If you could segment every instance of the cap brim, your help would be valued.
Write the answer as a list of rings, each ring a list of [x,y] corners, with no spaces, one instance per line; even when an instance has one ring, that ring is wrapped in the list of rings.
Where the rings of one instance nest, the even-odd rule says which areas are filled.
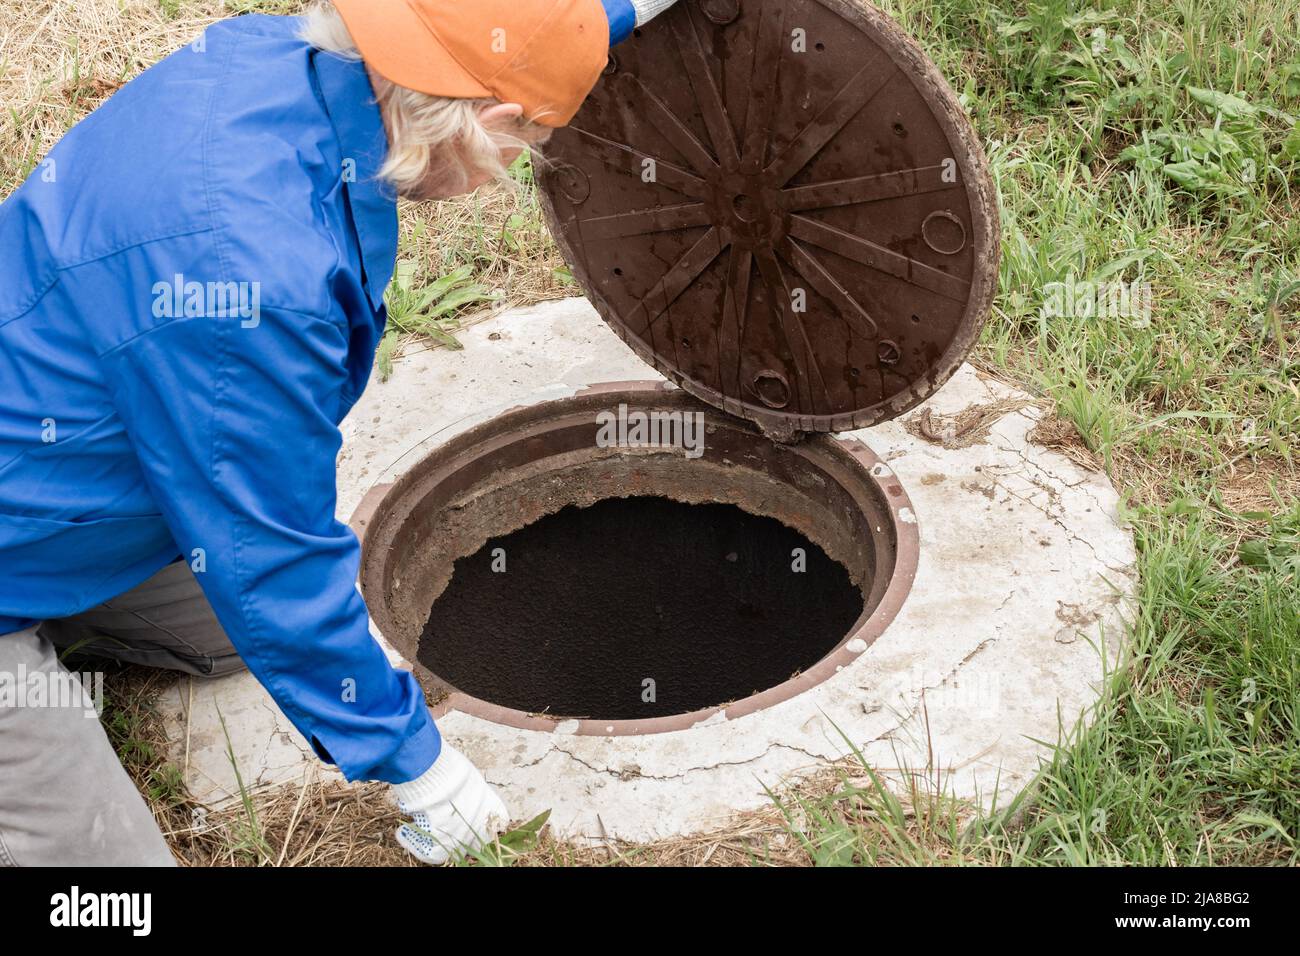
[[[456,61],[408,4],[402,0],[334,0],[334,4],[367,65],[390,82],[425,94],[461,98],[492,98],[493,94]]]

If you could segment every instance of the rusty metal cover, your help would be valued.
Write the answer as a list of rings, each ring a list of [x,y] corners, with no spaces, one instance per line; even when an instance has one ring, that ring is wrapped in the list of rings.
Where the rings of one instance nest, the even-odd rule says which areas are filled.
[[[998,259],[996,207],[983,153],[953,93],[915,44],[878,9],[852,0],[745,0],[684,1],[612,51],[605,74],[570,127],[556,132],[538,169],[548,221],[567,261],[600,314],[645,360],[690,392],[734,415],[755,421],[774,437],[868,426],[900,414],[929,396],[954,372],[975,342],[991,305]]]

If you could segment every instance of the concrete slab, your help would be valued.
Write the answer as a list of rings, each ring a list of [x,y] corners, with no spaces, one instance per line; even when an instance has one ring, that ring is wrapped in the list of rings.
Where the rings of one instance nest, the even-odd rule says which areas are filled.
[[[1004,801],[1032,776],[1044,751],[1038,740],[1057,740],[1060,719],[1072,724],[1095,699],[1105,656],[1114,660],[1135,589],[1133,539],[1119,524],[1116,494],[1107,480],[1026,439],[1039,414],[1023,394],[966,366],[927,404],[899,421],[852,434],[869,444],[898,475],[913,501],[921,537],[921,562],[908,604],[882,637],[842,672],[809,692],[764,711],[675,733],[609,738],[518,730],[453,711],[438,726],[501,789],[517,820],[551,809],[553,827],[561,837],[645,840],[720,827],[735,811],[764,805],[768,787],[849,753],[846,737],[882,772],[939,784],[955,796],[988,802],[996,787]],[[502,313],[464,332],[465,351],[419,351],[400,358],[388,384],[373,384],[343,427],[345,442],[339,460],[339,516],[345,521],[371,485],[398,475],[431,447],[510,406],[567,395],[593,382],[657,378],[602,322],[585,300],[573,299]],[[247,784],[267,786],[299,779],[318,764],[255,680],[242,675],[204,683],[180,682],[167,697],[166,709],[187,781],[199,799],[220,803],[235,790],[226,732]],[[945,447],[944,416],[988,410],[988,434],[966,447]],[[928,428],[914,427],[929,412]]]

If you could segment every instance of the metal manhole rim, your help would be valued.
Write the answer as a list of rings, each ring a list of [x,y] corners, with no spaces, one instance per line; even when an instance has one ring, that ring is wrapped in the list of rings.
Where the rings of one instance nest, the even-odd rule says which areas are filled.
[[[803,672],[769,688],[737,700],[689,712],[642,719],[611,719],[548,717],[504,706],[456,689],[429,708],[435,720],[456,712],[512,728],[560,735],[612,737],[641,736],[690,730],[699,726],[741,719],[795,698],[830,680],[859,660],[901,612],[917,575],[920,549],[919,528],[910,497],[887,463],[859,438],[823,434],[822,440],[846,455],[847,461],[830,463],[853,469],[860,488],[868,486],[887,515],[895,537],[894,566],[887,586],[875,608],[863,614],[829,652]],[[596,383],[579,389],[571,396],[517,406],[448,438],[447,443],[464,442],[451,458],[458,460],[501,435],[500,422],[516,414],[538,415],[541,427],[554,422],[545,415],[584,398],[618,394],[634,395],[650,403],[676,387],[659,379]],[[348,520],[364,547],[359,576],[364,587],[377,531],[390,518],[384,507],[404,500],[406,482],[445,447],[439,444],[410,465],[397,480],[375,483]],[[786,448],[803,458],[827,453],[812,442]],[[527,426],[512,436],[511,444],[531,438]],[[852,487],[845,489],[856,503],[862,500]],[[387,616],[386,602],[377,602],[370,614],[381,608]],[[752,424],[735,418],[734,426],[754,428]]]

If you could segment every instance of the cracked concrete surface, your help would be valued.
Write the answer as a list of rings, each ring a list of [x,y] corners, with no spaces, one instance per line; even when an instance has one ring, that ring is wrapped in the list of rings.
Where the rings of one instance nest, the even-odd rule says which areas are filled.
[[[1040,412],[1031,405],[1014,408],[1025,395],[966,366],[923,408],[940,417],[1001,401],[1013,409],[996,420],[982,441],[949,449],[894,422],[856,433],[897,473],[912,499],[922,541],[918,575],[906,605],[881,638],[839,674],[796,698],[739,719],[712,719],[683,732],[608,738],[512,729],[454,711],[439,718],[439,727],[501,790],[517,820],[551,809],[554,832],[563,837],[645,840],[720,827],[734,812],[766,803],[765,787],[814,770],[858,747],[871,765],[897,780],[907,775],[960,797],[989,802],[996,791],[1003,803],[1034,774],[1044,747],[1087,710],[1099,690],[1103,653],[1114,660],[1135,590],[1133,539],[1119,524],[1116,495],[1108,481],[1027,440]],[[498,315],[462,334],[464,352],[422,351],[399,360],[390,383],[372,385],[344,426],[344,447],[339,459],[339,516],[345,521],[370,486],[401,473],[430,447],[511,405],[562,396],[591,383],[657,377],[607,328],[584,300],[571,299]],[[258,788],[325,772],[252,677],[239,675],[210,682],[180,681],[165,700],[176,753],[198,798],[218,803],[236,791],[217,710],[221,708],[244,782]]]

